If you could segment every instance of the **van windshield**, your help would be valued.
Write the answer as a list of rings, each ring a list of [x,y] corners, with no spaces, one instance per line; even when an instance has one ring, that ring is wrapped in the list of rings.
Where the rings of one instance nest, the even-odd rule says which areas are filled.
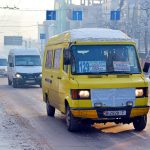
[[[137,54],[134,46],[132,45],[74,45],[71,47],[72,59],[71,57],[72,70],[72,74],[137,74],[141,73],[141,70],[138,59],[137,58]]]
[[[0,59],[0,66],[7,66],[7,59]]]
[[[41,66],[41,62],[40,57],[39,55],[18,55],[16,56],[15,57],[15,66]]]

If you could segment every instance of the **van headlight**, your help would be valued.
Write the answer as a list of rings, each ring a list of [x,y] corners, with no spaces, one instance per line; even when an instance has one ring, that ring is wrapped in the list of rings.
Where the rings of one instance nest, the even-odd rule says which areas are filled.
[[[90,99],[90,90],[82,90],[76,89],[72,89],[71,91],[71,95],[72,99]]]
[[[136,89],[135,92],[136,97],[143,97],[144,95],[144,90],[142,89]]]
[[[87,90],[83,90],[79,91],[79,94],[80,98],[89,98],[90,94],[91,93]]]
[[[41,78],[42,78],[42,73],[38,76]]]
[[[15,76],[17,77],[15,78],[22,78],[22,76],[21,75],[17,73]]]

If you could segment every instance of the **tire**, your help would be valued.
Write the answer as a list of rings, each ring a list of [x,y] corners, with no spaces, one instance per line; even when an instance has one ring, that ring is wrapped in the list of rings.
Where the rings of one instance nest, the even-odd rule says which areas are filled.
[[[55,117],[54,116],[55,112],[55,108],[49,104],[48,99],[46,103],[47,116]]]
[[[12,83],[8,77],[8,85],[12,85]]]
[[[68,131],[72,132],[77,131],[79,131],[79,120],[77,118],[73,117],[73,116],[70,110],[69,106],[67,106],[66,111],[66,123]]]
[[[133,125],[136,131],[143,131],[141,130],[145,129],[147,122],[147,115],[142,116],[136,117],[135,117],[133,121]]]
[[[39,84],[40,88],[42,88],[42,83]]]
[[[17,88],[17,84],[14,78],[13,80],[13,88]]]

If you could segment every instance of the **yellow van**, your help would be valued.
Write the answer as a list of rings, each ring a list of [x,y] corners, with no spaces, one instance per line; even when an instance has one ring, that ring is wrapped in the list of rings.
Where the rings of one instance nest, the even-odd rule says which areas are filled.
[[[149,110],[148,101],[148,82],[144,77],[144,75],[140,65],[135,44],[126,34],[118,30],[95,28],[83,28],[81,29],[74,29],[55,36],[49,39],[48,43],[45,48],[44,56],[43,60],[42,81],[43,99],[46,103],[47,111],[47,115],[53,117],[55,113],[55,109],[57,109],[66,115],[66,123],[69,131],[77,131],[83,122],[90,124],[97,122],[102,123],[112,122],[119,123],[133,123],[135,130],[140,131],[146,127],[147,121],[147,114]],[[146,64],[144,70],[148,72],[149,64]]]

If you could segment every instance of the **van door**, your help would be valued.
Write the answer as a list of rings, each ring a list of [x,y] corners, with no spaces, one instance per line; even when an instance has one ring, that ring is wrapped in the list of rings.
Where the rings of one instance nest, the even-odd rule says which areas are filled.
[[[48,95],[48,98],[51,105],[54,106],[54,104],[52,100],[53,99],[52,88],[52,77],[53,63],[53,52],[52,50],[48,50],[46,54],[46,58],[45,63],[43,67],[45,68],[43,74],[43,85],[44,85],[43,87],[45,91]]]
[[[52,82],[53,94],[53,100],[55,104],[55,107],[59,109],[60,110],[61,103],[59,95],[60,95],[59,91],[60,93],[59,87],[61,80],[61,71],[60,67],[61,57],[62,49],[56,49],[54,52],[54,63],[53,78]]]

